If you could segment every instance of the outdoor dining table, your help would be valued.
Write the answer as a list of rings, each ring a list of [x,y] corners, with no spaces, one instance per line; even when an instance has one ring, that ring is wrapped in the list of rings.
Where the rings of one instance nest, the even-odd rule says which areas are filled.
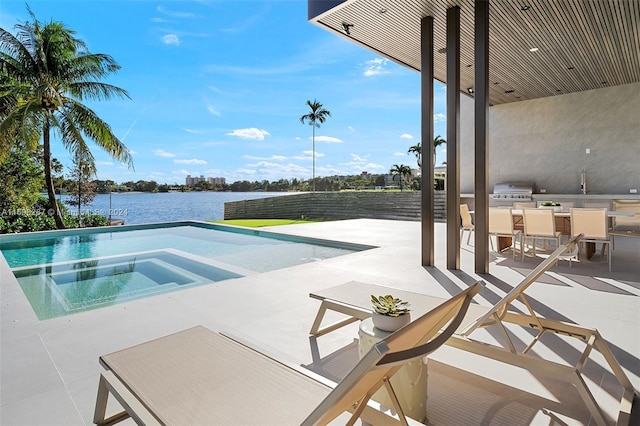
[[[571,236],[571,220],[570,211],[563,210],[561,211],[554,211],[554,216],[556,224],[556,231],[560,231],[564,235]],[[523,213],[522,209],[512,209],[513,220],[514,224],[514,229],[520,230],[524,232],[524,226]],[[512,237],[498,237],[498,250],[501,251],[512,245]],[[620,211],[615,211],[609,210],[606,215],[610,218],[618,216],[625,216],[629,217],[634,216],[634,212]],[[585,242],[585,254],[587,259],[590,259],[595,251],[595,242]]]

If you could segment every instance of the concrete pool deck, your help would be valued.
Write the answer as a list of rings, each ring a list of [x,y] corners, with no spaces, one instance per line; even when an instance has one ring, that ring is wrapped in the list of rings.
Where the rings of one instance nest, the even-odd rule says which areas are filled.
[[[359,219],[273,227],[276,232],[378,246],[371,250],[157,296],[59,318],[39,322],[5,262],[0,258],[1,323],[0,346],[0,425],[91,425],[99,374],[98,356],[201,324],[215,331],[224,331],[253,341],[258,347],[280,353],[285,359],[337,378],[356,358],[357,323],[319,338],[317,347],[310,345],[308,333],[320,303],[309,296],[310,292],[354,280],[367,282],[445,297],[482,278],[488,286],[474,299],[482,305],[491,305],[538,263],[534,259],[512,262],[510,254],[492,256],[490,275],[477,276],[473,271],[473,246],[462,245],[460,271],[448,271],[445,265],[445,223],[436,224],[436,268],[420,267],[420,222]],[[446,347],[432,355],[429,370],[428,418],[432,424],[586,424],[590,417],[575,391],[546,377],[539,377]],[[607,272],[607,262],[598,260],[576,263],[561,262],[526,292],[541,315],[600,329],[637,390],[640,384],[640,239],[617,238],[613,255],[613,272]],[[592,376],[599,390],[593,394],[612,418],[618,406],[609,375]],[[544,348],[560,357],[571,348],[553,346],[553,341]]]

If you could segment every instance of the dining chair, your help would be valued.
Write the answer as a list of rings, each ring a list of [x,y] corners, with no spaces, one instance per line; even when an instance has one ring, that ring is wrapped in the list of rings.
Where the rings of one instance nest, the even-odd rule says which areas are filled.
[[[460,214],[462,222],[462,227],[460,236],[460,240],[462,240],[465,229],[468,231],[467,245],[470,245],[470,240],[472,232],[474,232],[474,225],[472,221],[472,217],[469,209],[468,204],[460,204]]]
[[[613,210],[617,212],[625,212],[634,215],[628,216],[614,216],[612,225],[610,222],[610,232],[612,244],[612,250],[615,250],[615,242],[616,236],[628,236],[637,237],[640,233],[640,200],[613,200]]]
[[[524,241],[526,246],[528,237],[533,240],[533,255],[536,256],[536,243],[539,238],[543,241],[543,248],[546,248],[546,240],[555,240],[558,247],[561,243],[562,232],[556,231],[556,225],[554,213],[553,209],[547,209],[541,208],[539,209],[527,208],[523,209],[524,229]],[[524,246],[522,246],[522,258],[524,262]]]
[[[608,255],[607,253],[609,271],[611,271],[611,241],[609,233],[607,209],[604,208],[600,209],[575,208],[570,210],[571,226],[571,235],[572,237],[581,233],[584,235],[580,243],[602,243],[602,247],[600,257],[604,256],[605,245],[608,245]]]
[[[514,229],[513,213],[511,208],[499,208],[493,207],[489,209],[489,235],[496,237],[499,252],[501,249],[499,242],[501,237],[510,237],[512,242],[511,247],[513,255],[513,260],[515,260],[516,250],[517,252],[516,240],[519,239],[520,243],[520,250],[523,254],[523,246],[522,231]],[[495,251],[493,247],[493,242],[490,238],[491,249]]]
[[[518,210],[528,208],[535,208],[536,206],[536,202],[534,201],[532,202],[514,202],[513,204],[513,208]]]

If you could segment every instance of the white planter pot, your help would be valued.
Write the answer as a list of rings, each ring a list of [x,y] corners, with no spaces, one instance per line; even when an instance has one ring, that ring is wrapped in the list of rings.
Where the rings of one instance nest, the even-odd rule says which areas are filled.
[[[409,313],[395,317],[388,316],[380,314],[374,311],[372,314],[372,320],[375,327],[379,329],[384,331],[393,332],[410,323],[411,319]]]

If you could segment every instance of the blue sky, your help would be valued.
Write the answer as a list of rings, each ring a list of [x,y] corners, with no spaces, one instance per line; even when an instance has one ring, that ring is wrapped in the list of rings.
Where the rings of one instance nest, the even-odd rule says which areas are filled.
[[[31,0],[28,4],[41,22],[59,21],[76,31],[76,36],[85,41],[91,52],[112,55],[122,68],[106,81],[126,89],[132,98],[89,104],[112,128],[133,154],[135,170],[127,169],[96,147],[93,151],[97,162],[98,178],[122,181],[154,180],[160,183],[185,183],[185,176],[225,177],[228,183],[241,180],[310,179],[312,174],[312,128],[298,119],[309,111],[305,101],[316,99],[333,115],[316,131],[316,176],[349,175],[363,172],[387,173],[394,163],[416,167],[415,157],[407,154],[408,148],[420,140],[420,77],[418,73],[400,66],[308,22],[306,0],[139,1],[69,1]],[[0,7],[0,26],[11,31],[17,22],[29,20],[24,1],[2,0]],[[445,136],[445,92],[443,84],[436,83],[435,134]],[[68,153],[56,142],[52,153],[65,164],[70,164]],[[437,151],[437,165],[445,161],[446,148],[444,144]]]

